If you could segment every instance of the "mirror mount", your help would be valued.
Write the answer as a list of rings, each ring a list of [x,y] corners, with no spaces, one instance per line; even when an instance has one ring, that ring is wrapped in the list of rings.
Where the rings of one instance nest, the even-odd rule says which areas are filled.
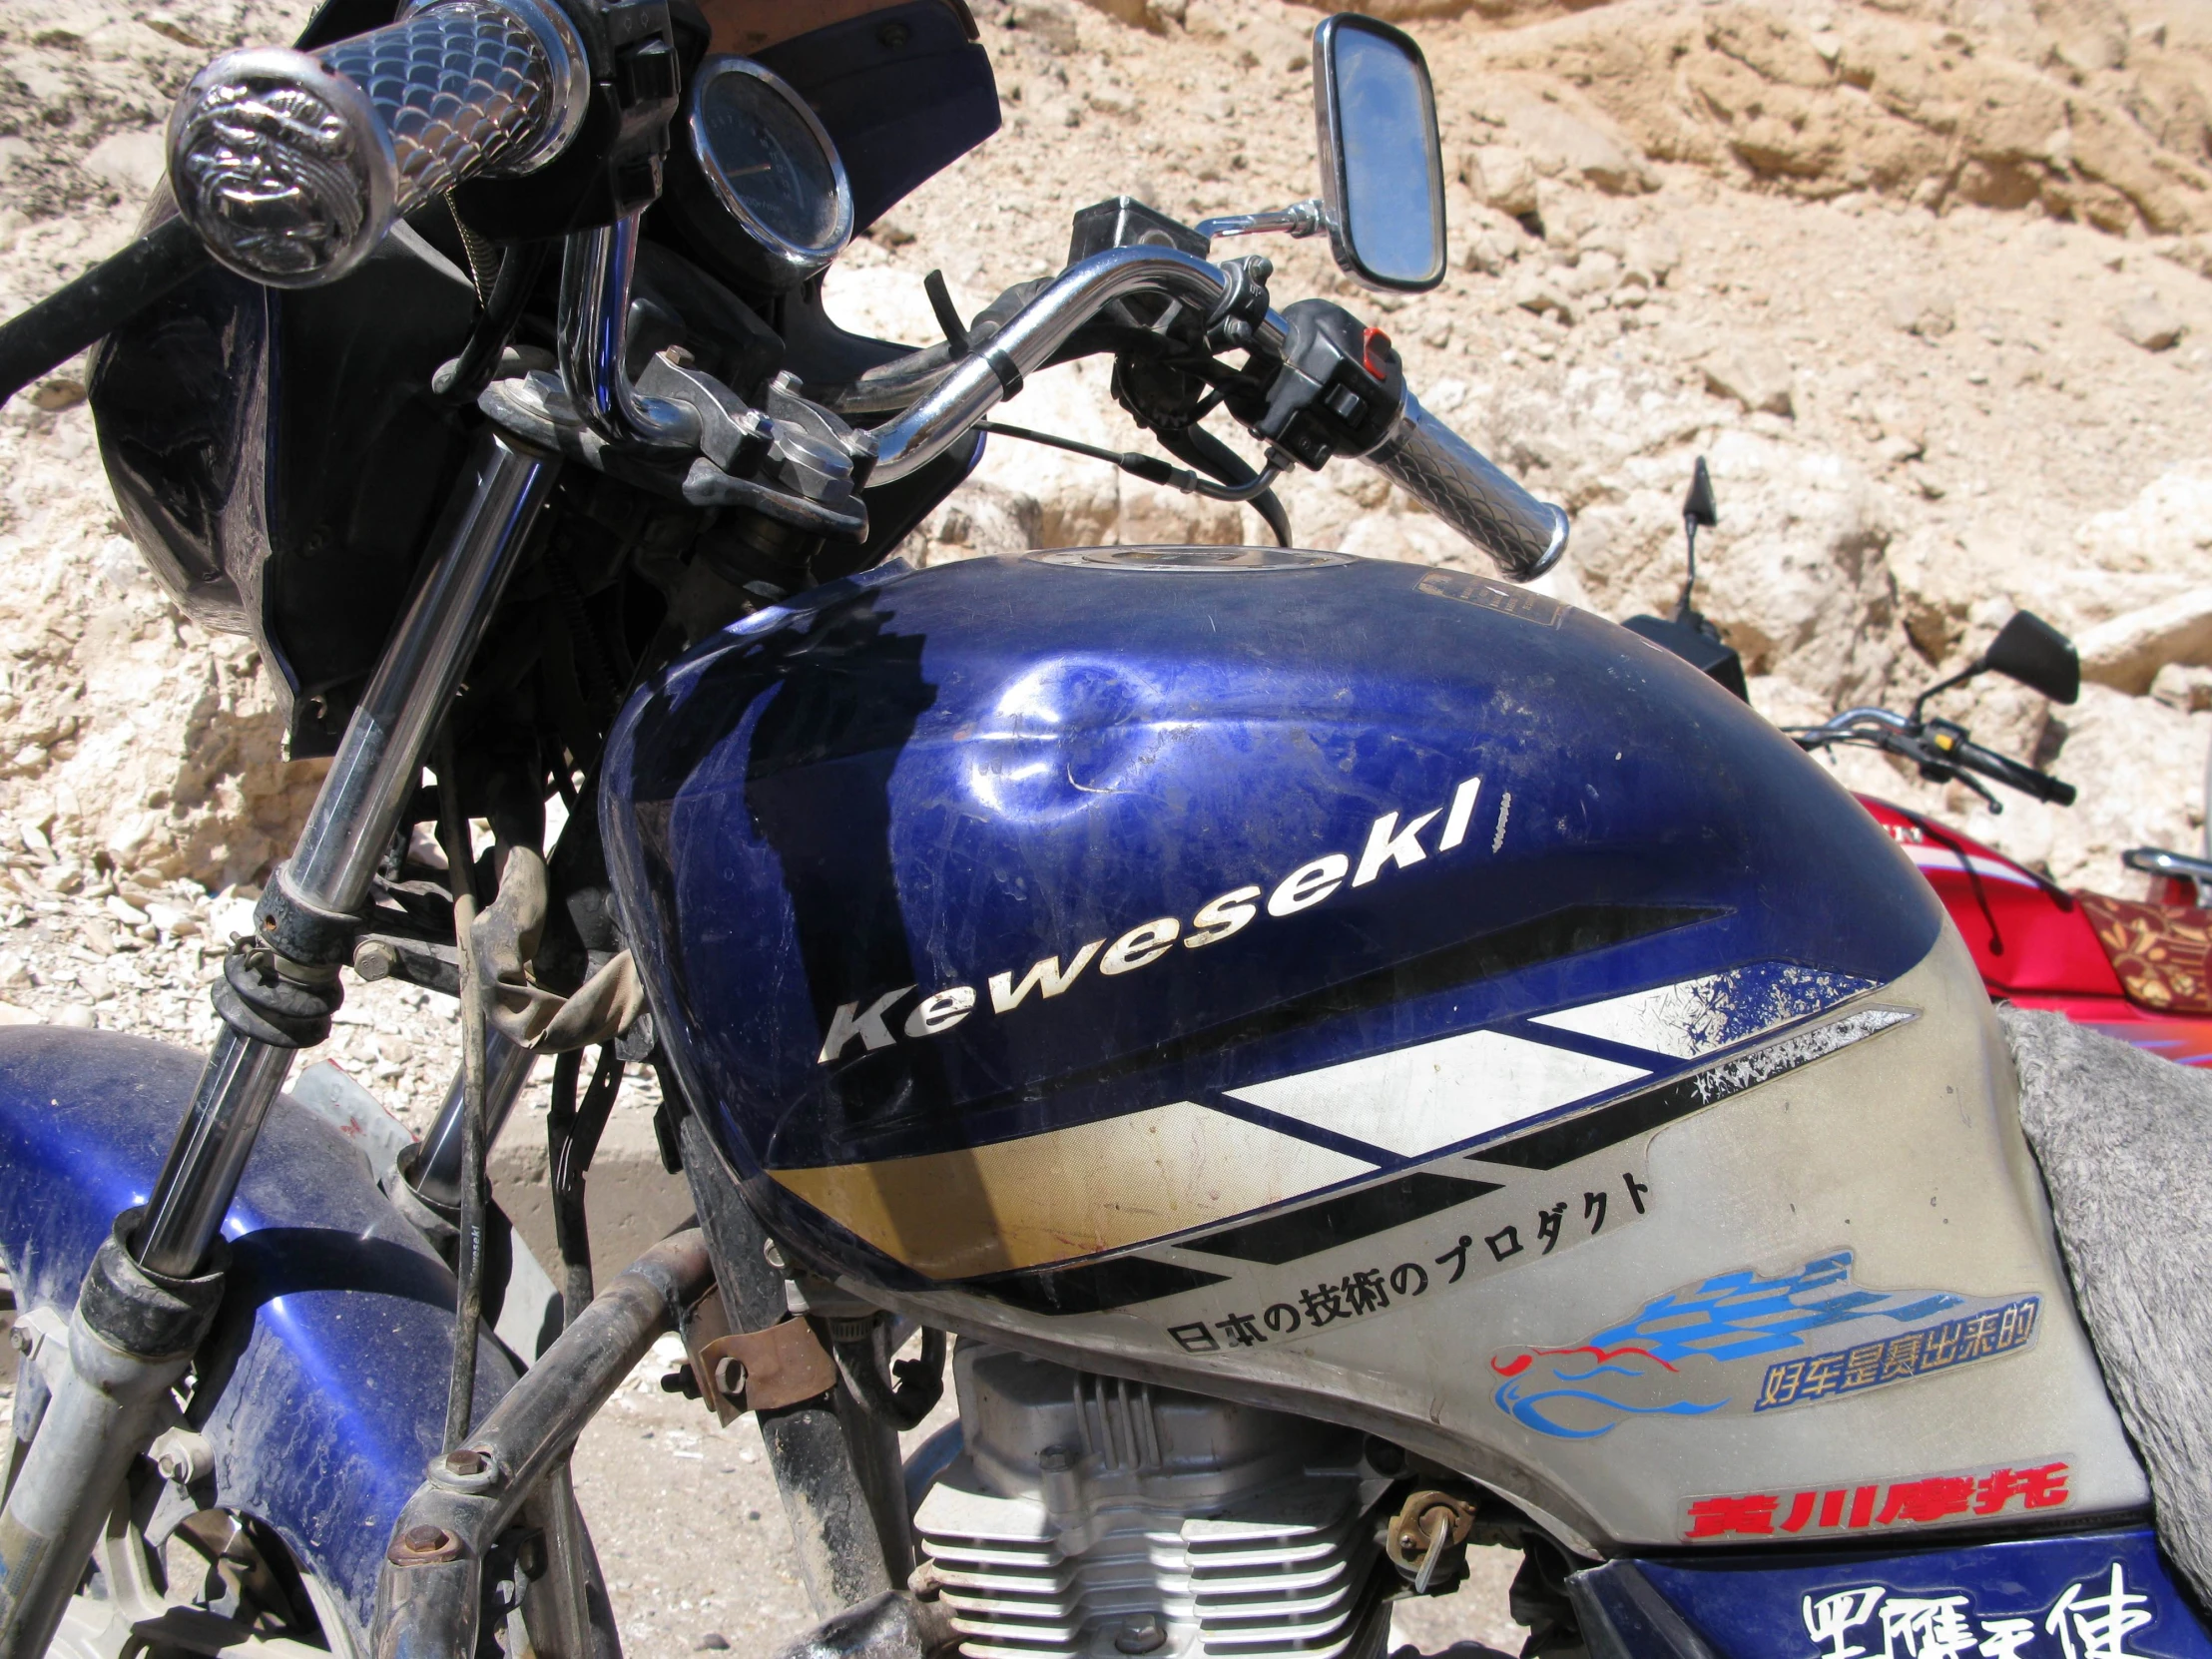
[[[1194,227],[1196,233],[1210,242],[1219,239],[1266,234],[1283,234],[1301,240],[1329,231],[1329,223],[1324,203],[1318,199],[1308,199],[1282,209],[1204,219]]]
[[[1324,221],[1338,266],[1367,287],[1407,292],[1427,291],[1442,282],[1446,262],[1443,170],[1433,90],[1427,66],[1418,46],[1401,31],[1365,15],[1342,13],[1323,19],[1313,36],[1315,109],[1323,180]]]
[[[1966,683],[1987,671],[1989,666],[1984,659],[1977,659],[1960,672],[1929,687],[1917,696],[1911,709],[1911,718],[1917,725],[1924,720],[1924,705],[1936,696]]]
[[[1707,463],[1701,455],[1696,461],[1692,481],[1683,503],[1682,514],[1687,546],[1687,574],[1672,620],[1642,614],[1626,619],[1622,626],[1681,658],[1748,704],[1748,684],[1740,654],[1724,640],[1718,628],[1693,607],[1696,576],[1695,553],[1698,530],[1718,525],[1717,504]]]

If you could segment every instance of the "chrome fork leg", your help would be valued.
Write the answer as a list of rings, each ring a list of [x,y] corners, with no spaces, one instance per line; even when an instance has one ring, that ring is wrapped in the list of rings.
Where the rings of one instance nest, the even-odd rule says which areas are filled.
[[[169,1415],[169,1388],[184,1373],[222,1294],[221,1252],[208,1259],[265,1116],[288,1073],[292,1047],[245,1032],[228,1015],[144,1214],[127,1216],[93,1262],[74,1317],[69,1362],[54,1368],[52,1400],[0,1516],[0,1659],[39,1659],[54,1635],[124,1474]],[[430,565],[349,726],[290,861],[276,872],[272,892],[310,914],[342,919],[358,910],[419,771],[424,749],[478,643],[556,475],[558,462],[485,433],[434,537]],[[337,964],[279,960],[276,969],[288,983],[331,986]],[[276,926],[265,898],[263,927]]]

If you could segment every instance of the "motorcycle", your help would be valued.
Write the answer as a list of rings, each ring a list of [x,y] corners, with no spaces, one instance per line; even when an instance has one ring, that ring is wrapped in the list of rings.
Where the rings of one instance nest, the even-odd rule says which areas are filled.
[[[2122,863],[2153,878],[2146,901],[2063,887],[1971,836],[1886,800],[1860,792],[1855,798],[1923,872],[1965,940],[1992,999],[2051,1012],[2187,1066],[2212,1065],[2212,926],[2203,913],[2212,892],[2212,859],[2150,846],[2124,851]],[[2015,613],[1972,664],[1919,694],[1908,714],[1871,706],[1846,709],[1819,726],[1784,729],[1808,753],[1863,746],[1908,761],[1926,782],[1970,788],[1997,815],[2003,810],[1990,782],[2064,808],[2077,800],[2072,785],[1974,743],[1964,726],[1925,713],[1929,701],[1986,673],[1996,672],[2064,706],[2078,700],[2081,673],[2073,643],[2030,612]],[[1688,575],[1673,617],[1631,616],[1623,625],[1680,657],[1741,699],[1749,695],[1740,657],[1694,606],[1697,530],[1718,524],[1717,502],[1708,468],[1700,457],[1683,505]]]
[[[618,1654],[619,1637],[567,1469],[577,1434],[666,1331],[705,1410],[756,1415],[823,1623],[791,1651],[830,1659],[1148,1654],[1377,1659],[1395,1599],[1450,1590],[1476,1545],[1523,1552],[1514,1601],[1534,1654],[2203,1655],[2206,1557],[2188,1526],[2188,1404],[2137,1377],[2093,1296],[2084,1325],[2015,1108],[2015,1075],[1971,952],[1901,848],[1788,740],[1666,650],[1522,586],[1561,557],[1568,526],[1421,408],[1384,333],[1327,300],[1274,305],[1267,259],[1211,260],[1223,237],[1320,234],[1359,282],[1419,293],[1444,270],[1443,178],[1428,70],[1408,36],[1360,15],[1327,18],[1313,38],[1321,199],[1189,227],[1125,197],[1076,215],[1067,266],[963,319],[932,283],[943,340],[920,349],[848,335],[822,311],[820,277],[854,233],[996,126],[989,60],[957,0],[817,13],[620,0],[329,0],[295,49],[230,53],[193,78],[169,124],[169,191],[135,245],[0,331],[4,386],[100,339],[90,390],[104,459],[132,533],[183,608],[251,633],[289,695],[292,753],[333,757],[312,816],[224,962],[210,1053],[45,1027],[0,1031],[0,1230],[23,1361],[0,1536],[0,1653]],[[974,467],[996,406],[1051,363],[1107,353],[1117,400],[1169,455],[1107,455],[1141,477],[1256,506],[1279,546],[1069,548],[911,571],[885,556]],[[398,978],[458,999],[464,1063],[432,1132],[380,1170],[282,1084],[327,1029],[347,975]],[[659,1076],[663,1154],[689,1181],[698,1219],[597,1288],[580,1202],[599,1128],[630,1065]],[[1515,582],[1296,548],[1275,479],[1362,458],[1459,530]],[[483,1163],[537,1054],[552,1054],[557,1287],[489,1204]],[[961,1419],[901,1465],[896,1441],[939,1397],[948,1352]],[[1262,447],[1254,467],[1202,424],[1221,410]]]
[[[1898,842],[1934,887],[1965,939],[1992,998],[2046,1010],[2187,1066],[2212,1065],[2212,982],[2206,971],[2212,943],[2199,883],[2212,876],[2212,862],[2166,848],[2138,847],[2122,853],[2126,866],[2152,876],[2151,895],[2140,901],[2080,888],[2070,890],[1983,843],[1927,816],[1869,796],[1860,802]],[[1796,735],[1807,749],[1852,742],[1905,755],[1942,741],[1969,748],[1963,734],[1913,732],[1911,720],[1885,710],[1855,710]]]

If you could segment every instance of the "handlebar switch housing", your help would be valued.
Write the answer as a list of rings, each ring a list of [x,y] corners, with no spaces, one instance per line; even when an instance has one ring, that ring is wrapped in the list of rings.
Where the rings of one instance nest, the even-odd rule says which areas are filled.
[[[1289,331],[1281,366],[1262,397],[1231,401],[1232,411],[1251,431],[1290,452],[1303,466],[1318,470],[1337,455],[1360,456],[1377,447],[1390,430],[1405,398],[1402,366],[1386,335],[1330,301],[1310,298],[1288,306],[1283,315]]]

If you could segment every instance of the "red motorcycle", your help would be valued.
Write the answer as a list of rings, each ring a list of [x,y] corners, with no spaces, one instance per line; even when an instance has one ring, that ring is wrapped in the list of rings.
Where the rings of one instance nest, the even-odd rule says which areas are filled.
[[[1858,798],[1915,861],[1953,916],[1992,995],[2026,1007],[2050,1009],[2180,1063],[2212,1066],[2212,912],[2204,907],[2204,882],[2212,879],[2212,862],[2162,849],[2136,848],[2123,855],[2128,866],[2153,875],[2154,899],[2142,902],[2081,889],[2065,890],[1990,847],[1920,815],[1872,797]]]
[[[2212,860],[2148,846],[2123,853],[2123,863],[2152,877],[2149,898],[2139,901],[2081,889],[2070,891],[1983,843],[1917,813],[1871,796],[1857,798],[1916,863],[1952,916],[1992,997],[2052,1011],[2182,1064],[2212,1066]],[[1911,761],[1929,782],[1964,784],[2001,812],[1991,783],[2064,807],[2076,800],[2072,785],[1973,743],[1963,726],[1923,712],[1931,699],[1984,673],[1997,672],[2066,706],[2077,701],[2080,681],[2077,653],[2065,636],[2028,612],[2013,616],[1974,664],[1921,693],[1908,715],[1880,708],[1850,708],[1820,726],[1787,731],[1809,753],[1840,746],[1872,747]],[[1709,475],[1701,458],[1683,508],[1691,571],[1674,618],[1632,617],[1625,626],[1678,653],[1741,696],[1746,692],[1740,660],[1691,604],[1697,529],[1718,522]]]

